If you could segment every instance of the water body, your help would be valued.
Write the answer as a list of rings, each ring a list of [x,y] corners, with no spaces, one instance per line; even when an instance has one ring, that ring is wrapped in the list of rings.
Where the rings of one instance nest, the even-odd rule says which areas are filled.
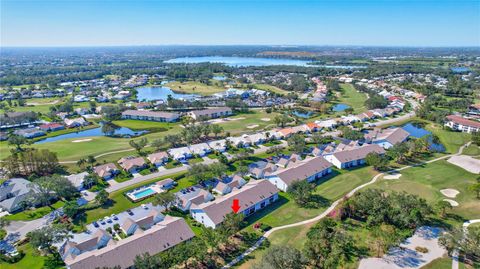
[[[421,138],[427,136],[429,136],[428,141],[430,144],[430,149],[439,152],[443,152],[446,150],[444,146],[443,145],[439,143],[435,143],[433,140],[432,133],[429,131],[423,128],[420,124],[409,123],[405,125],[402,128],[410,134],[410,136],[417,138]]]
[[[268,58],[244,57],[235,57],[213,56],[204,56],[202,57],[184,57],[172,59],[165,61],[167,63],[203,63],[207,62],[216,63],[222,63],[231,66],[236,67],[257,66],[286,65],[303,66],[306,67],[310,66],[313,67],[319,67],[343,69],[347,69],[366,68],[366,66],[348,65],[311,65],[312,61],[290,59]]]
[[[312,112],[310,111],[293,111],[292,114],[298,117],[305,118],[310,118],[310,117],[312,114]]]
[[[224,76],[213,76],[213,79],[218,81],[222,81],[226,80],[226,77]]]
[[[60,141],[62,140],[76,138],[90,137],[107,136],[102,132],[101,127],[96,128],[75,132],[47,138],[36,142],[33,144],[41,144],[51,142]],[[115,130],[112,136],[130,137],[139,136],[148,132],[144,130],[135,130],[135,131],[125,127],[121,127]]]
[[[451,70],[455,73],[463,73],[471,71],[470,68],[466,67],[452,67]]]
[[[332,108],[333,111],[337,112],[341,112],[349,108],[350,108],[350,106],[342,103],[338,103],[340,104],[335,104]]]
[[[140,87],[136,89],[138,93],[137,95],[137,99],[141,101],[142,100],[152,101],[157,100],[161,100],[165,101],[167,100],[169,95],[176,99],[181,99],[188,100],[193,99],[200,96],[193,94],[184,94],[176,93],[169,88],[167,87]]]

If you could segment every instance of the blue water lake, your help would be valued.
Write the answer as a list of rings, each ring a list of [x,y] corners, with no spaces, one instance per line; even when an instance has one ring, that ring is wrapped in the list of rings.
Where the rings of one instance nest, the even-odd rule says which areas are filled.
[[[451,70],[455,73],[462,73],[469,72],[470,70],[470,68],[466,67],[452,67]]]
[[[345,104],[339,103],[340,104],[335,104],[332,108],[332,110],[336,112],[340,112],[345,110],[349,108],[350,108],[350,106]]]
[[[310,118],[310,117],[313,113],[310,111],[293,111],[292,114],[298,117],[305,118]]]
[[[148,101],[161,100],[165,101],[167,100],[169,95],[170,95],[175,99],[183,99],[188,100],[193,99],[200,96],[193,94],[184,94],[176,93],[169,88],[167,87],[140,87],[136,89],[138,93],[137,94],[137,100],[141,101],[144,100]]]
[[[431,149],[438,152],[443,152],[446,150],[444,146],[443,145],[439,143],[435,143],[433,140],[432,133],[429,131],[424,129],[421,125],[409,123],[405,125],[402,128],[410,134],[410,136],[417,138],[421,138],[427,136],[429,136],[428,141],[430,144],[430,149]]]
[[[218,81],[222,81],[226,80],[226,77],[224,76],[213,76],[212,80],[213,79]]]
[[[106,134],[102,132],[102,127],[95,128],[76,132],[55,136],[40,140],[33,144],[40,144],[57,141],[68,139],[76,138],[91,137],[106,136]],[[148,132],[144,130],[135,130],[135,131],[125,127],[120,127],[114,131],[113,136],[132,137],[142,135]]]
[[[284,65],[305,66],[318,67],[345,69],[366,68],[366,66],[348,65],[311,65],[312,61],[302,60],[289,59],[269,58],[245,57],[235,57],[213,56],[203,56],[201,57],[184,57],[172,59],[165,61],[167,63],[203,63],[207,62],[216,63],[222,63],[227,65],[236,67],[257,66]]]

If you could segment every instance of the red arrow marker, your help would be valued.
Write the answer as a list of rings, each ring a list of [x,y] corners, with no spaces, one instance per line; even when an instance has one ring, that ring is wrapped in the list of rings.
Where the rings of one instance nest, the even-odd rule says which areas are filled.
[[[234,199],[233,202],[232,206],[231,207],[234,213],[237,213],[238,212],[240,208],[239,201],[238,199]]]

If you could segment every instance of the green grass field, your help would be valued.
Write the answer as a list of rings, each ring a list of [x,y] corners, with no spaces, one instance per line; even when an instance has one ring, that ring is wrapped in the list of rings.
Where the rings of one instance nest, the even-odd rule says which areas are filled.
[[[35,251],[30,244],[27,243],[19,247],[18,246],[18,250],[24,251],[25,255],[19,262],[13,264],[3,263],[0,264],[0,268],[5,269],[38,269],[43,268],[45,262],[47,258],[43,256],[41,256],[37,253]]]
[[[360,113],[366,111],[367,109],[364,104],[364,103],[367,98],[367,96],[363,93],[356,91],[352,84],[340,84],[341,89],[341,93],[339,97],[333,102],[334,104],[341,103],[349,105],[354,111],[354,113]]]
[[[165,86],[171,88],[174,92],[193,94],[206,95],[210,95],[221,92],[226,91],[222,83],[218,81],[212,80],[212,85],[208,85],[203,83],[194,81],[180,82],[176,81],[167,83]]]
[[[54,210],[59,208],[63,206],[65,202],[59,201],[50,206],[46,206],[30,210],[26,210],[15,214],[5,216],[4,218],[9,220],[16,221],[28,221],[40,218],[48,214]]]

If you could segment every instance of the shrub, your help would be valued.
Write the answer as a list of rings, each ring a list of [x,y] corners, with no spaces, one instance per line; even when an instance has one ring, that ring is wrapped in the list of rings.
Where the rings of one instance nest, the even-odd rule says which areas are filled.
[[[418,246],[414,249],[418,252],[423,253],[428,253],[429,251],[427,248],[419,246]]]

